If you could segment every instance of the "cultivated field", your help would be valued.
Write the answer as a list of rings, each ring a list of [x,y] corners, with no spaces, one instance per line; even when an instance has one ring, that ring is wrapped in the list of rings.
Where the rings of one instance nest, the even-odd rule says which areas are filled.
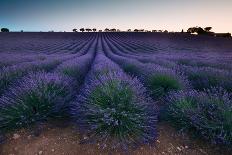
[[[118,33],[0,33],[0,155],[7,155],[11,154],[18,155],[47,154],[51,155],[102,154],[186,154],[190,155],[201,154],[231,154],[232,134],[232,39],[206,36],[197,36],[186,34],[147,33]]]

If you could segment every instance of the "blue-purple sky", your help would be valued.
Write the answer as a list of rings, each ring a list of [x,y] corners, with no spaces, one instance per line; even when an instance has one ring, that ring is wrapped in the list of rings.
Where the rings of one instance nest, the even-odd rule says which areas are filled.
[[[124,30],[129,29],[142,28],[151,30],[152,29],[166,29],[170,31],[181,31],[182,27],[185,31],[188,27],[195,26],[200,26],[204,27],[208,26],[212,26],[214,32],[232,32],[232,0],[0,0],[0,27],[7,27],[14,31],[24,30],[27,31],[47,31],[51,30],[60,31],[72,31],[73,28],[79,28],[84,27],[101,29],[108,28],[118,28]]]

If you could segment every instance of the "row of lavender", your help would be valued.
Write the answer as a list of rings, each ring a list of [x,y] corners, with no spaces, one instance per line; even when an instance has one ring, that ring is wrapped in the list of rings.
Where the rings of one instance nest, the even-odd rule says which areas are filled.
[[[153,98],[163,104],[162,111],[162,117],[181,129],[187,129],[196,131],[195,133],[200,135],[210,140],[215,143],[232,145],[232,98],[231,94],[232,90],[232,85],[231,81],[232,77],[232,72],[228,69],[224,69],[222,65],[215,62],[210,61],[211,63],[204,62],[204,65],[193,66],[192,61],[189,62],[190,65],[181,65],[172,60],[177,59],[180,55],[175,56],[176,53],[168,52],[169,56],[168,57],[164,54],[159,52],[147,55],[141,53],[137,50],[132,51],[129,46],[128,46],[118,39],[112,39],[110,35],[105,35],[104,43],[107,56],[119,64],[126,72],[139,78],[149,90]],[[147,50],[146,46],[143,50]],[[191,53],[188,55],[192,55],[195,53]],[[229,63],[227,67],[231,66]],[[199,61],[203,61],[203,58]],[[209,66],[205,67],[205,64]]]

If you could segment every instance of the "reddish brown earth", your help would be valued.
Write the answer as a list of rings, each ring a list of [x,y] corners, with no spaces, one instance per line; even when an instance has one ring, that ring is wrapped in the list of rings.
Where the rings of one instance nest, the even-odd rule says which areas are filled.
[[[116,155],[125,154],[125,152],[112,152],[98,149],[98,145],[83,144],[79,144],[79,136],[75,128],[71,125],[67,125],[66,127],[62,127],[55,125],[44,125],[42,128],[42,133],[38,136],[33,136],[32,131],[28,129],[26,130],[24,129],[17,132],[12,133],[8,134],[6,142],[0,145],[0,155],[101,155],[108,154],[112,155]],[[200,140],[194,140],[188,136],[184,134],[180,134],[173,128],[167,124],[163,123],[159,123],[159,136],[156,142],[155,146],[151,147],[147,146],[143,146],[137,149],[127,153],[127,154],[142,155],[226,155],[232,153],[221,148],[205,143]]]

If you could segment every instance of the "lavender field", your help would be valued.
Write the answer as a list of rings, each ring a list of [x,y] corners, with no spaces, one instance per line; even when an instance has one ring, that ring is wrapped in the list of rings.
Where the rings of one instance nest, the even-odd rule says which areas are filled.
[[[92,154],[97,150],[103,150],[103,155],[116,150],[117,154],[123,153],[132,154],[219,154],[226,150],[223,154],[231,153],[230,149],[232,144],[232,39],[225,38],[175,33],[119,33],[115,32],[97,33],[0,33],[0,154],[48,154],[60,154],[56,152],[64,151],[64,154],[74,154],[78,152],[84,154]],[[43,146],[45,142],[36,143],[35,146],[29,145],[30,139],[26,141],[20,140],[19,136],[23,137],[23,132],[38,138],[43,134],[43,130],[58,122],[76,129],[59,129],[59,135],[72,133],[71,140],[74,134],[79,136],[71,142],[79,141],[75,143],[69,144],[69,140],[63,149],[55,146],[49,147],[50,151],[36,146]],[[194,139],[193,145],[180,142],[169,152],[169,142],[161,140],[166,125],[178,133],[182,133]],[[196,149],[195,140],[199,141],[198,145],[204,147],[203,151]],[[150,149],[140,151],[141,147]],[[11,148],[18,145],[19,149]],[[183,144],[183,148],[178,145]],[[71,149],[76,148],[76,152]]]

